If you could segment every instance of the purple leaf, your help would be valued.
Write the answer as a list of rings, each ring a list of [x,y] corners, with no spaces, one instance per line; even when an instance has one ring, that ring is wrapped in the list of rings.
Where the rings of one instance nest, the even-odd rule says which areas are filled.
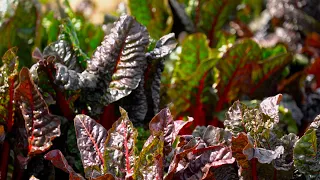
[[[46,160],[50,160],[53,165],[58,168],[68,173],[69,173],[69,179],[72,180],[85,180],[80,174],[76,173],[68,163],[64,156],[61,152],[60,150],[51,150],[51,151],[45,154],[44,157]]]
[[[107,132],[103,126],[99,124],[88,116],[84,115],[77,115],[74,119],[74,124],[76,131],[77,142],[81,157],[83,166],[85,170],[86,178],[92,177],[94,178],[102,175],[104,171],[105,166],[106,166],[104,158],[105,148],[105,143],[107,136]]]
[[[108,130],[108,136],[105,142],[106,147],[104,156],[105,158],[105,166],[106,172],[110,173],[116,177],[122,179],[127,178],[132,176],[135,159],[136,158],[134,152],[135,142],[138,135],[137,130],[133,127],[132,123],[129,119],[127,113],[124,109],[120,108],[121,117],[113,124],[111,129]]]
[[[32,80],[28,68],[22,68],[19,75],[20,82],[15,91],[15,98],[19,106],[25,121],[25,127],[27,131],[29,144],[28,153],[30,155],[41,153],[45,151],[51,147],[53,139],[60,136],[60,121],[62,117],[50,114],[48,107],[43,98],[41,94]]]

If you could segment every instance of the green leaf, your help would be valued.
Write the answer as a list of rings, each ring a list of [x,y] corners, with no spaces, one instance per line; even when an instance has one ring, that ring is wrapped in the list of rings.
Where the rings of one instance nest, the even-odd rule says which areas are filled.
[[[293,158],[294,156],[294,164],[297,169],[309,178],[312,179],[316,179],[320,178],[320,173],[319,175],[320,167],[320,163],[319,165],[320,157],[320,148],[318,148],[320,144],[320,132],[319,128],[320,124],[320,116],[317,116],[314,121],[310,126],[309,128],[299,140],[295,143]]]
[[[147,179],[145,180],[162,179],[163,177],[163,157],[164,159],[163,152],[164,145],[163,138],[163,134],[158,135],[160,136],[155,136],[152,140],[152,141],[147,143],[149,144],[143,148],[138,158],[135,163],[134,167],[134,171],[133,178],[136,179]]]
[[[170,9],[167,0],[129,0],[128,2],[128,6],[130,11],[130,15],[134,16],[138,22],[139,22],[145,26],[146,26],[149,32],[151,37],[154,39],[158,39],[162,36],[170,32],[173,22]]]
[[[114,123],[113,122],[112,128],[108,130],[108,136],[105,142],[105,151],[104,155],[105,163],[105,171],[113,175],[118,178],[123,179],[132,176],[134,169],[134,162],[136,158],[134,153],[135,143],[138,135],[137,131],[133,126],[132,122],[130,121],[126,111],[124,109],[120,108],[121,117]]]
[[[191,91],[199,85],[199,82],[204,75],[210,68],[214,66],[215,62],[211,59],[211,54],[207,39],[205,35],[201,33],[198,33],[187,36],[181,45],[181,51],[179,53],[179,59],[175,63],[174,69],[172,73],[171,87],[168,91],[168,95],[172,98],[171,101],[174,102],[173,110],[174,114],[178,114],[179,112],[184,111],[190,107],[190,101],[193,97]],[[181,94],[185,94],[183,98],[181,98]]]
[[[193,20],[196,27],[207,35],[210,42],[210,47],[214,47],[217,42],[218,34],[223,28],[223,27],[228,21],[233,13],[235,14],[237,5],[240,5],[241,0],[212,0],[204,1],[197,0],[193,1],[189,1],[187,9],[190,15]]]
[[[3,64],[0,69],[0,124],[3,124],[2,123],[6,125],[6,129],[9,133],[14,123],[14,112],[15,108],[14,101],[14,84],[17,79],[18,57],[16,56],[17,50],[17,48],[11,48],[6,52],[2,58],[2,60]],[[3,125],[0,126],[2,126],[1,133],[0,144],[2,143],[5,138],[5,129]]]
[[[30,55],[34,46],[40,46],[40,39],[41,37],[39,31],[41,26],[37,25],[41,20],[39,15],[40,11],[39,5],[37,1],[29,0],[21,0],[17,1],[4,1],[5,3],[0,6],[5,8],[4,14],[0,13],[0,32],[1,36],[0,41],[0,58],[10,47],[18,46],[19,50],[16,54],[24,61],[20,61],[19,68],[25,66],[30,67],[32,62],[31,56]]]

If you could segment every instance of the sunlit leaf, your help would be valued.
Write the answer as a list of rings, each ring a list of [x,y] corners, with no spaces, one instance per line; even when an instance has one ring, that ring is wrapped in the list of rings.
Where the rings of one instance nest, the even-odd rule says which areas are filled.
[[[103,171],[106,166],[106,163],[104,157],[105,147],[105,143],[107,136],[107,132],[103,126],[99,124],[88,116],[84,115],[77,115],[74,119],[74,124],[76,131],[77,142],[85,172],[87,178],[92,177],[94,178],[102,175]]]
[[[131,121],[130,121],[126,111],[124,109],[120,108],[121,117],[114,124],[113,122],[112,128],[108,130],[108,136],[105,142],[105,151],[104,155],[105,159],[105,171],[112,174],[117,178],[121,178],[122,179],[130,177],[133,175],[134,167],[134,163],[136,158],[134,152],[135,144],[137,136],[138,136],[137,131],[133,126]]]
[[[169,33],[172,25],[172,19],[170,9],[167,0],[129,0],[128,2],[128,6],[130,10],[130,15],[134,16],[137,20],[139,22],[145,26],[146,26],[152,38],[157,39],[164,35],[165,34]]]
[[[29,146],[28,150],[28,154],[31,155],[42,153],[50,148],[52,144],[52,140],[60,135],[60,125],[62,117],[50,114],[48,107],[43,98],[41,94],[32,80],[28,69],[23,67],[20,73],[19,78],[20,82],[18,86],[16,87],[14,96],[16,101],[19,106],[25,121],[25,127],[27,131],[28,137]]]

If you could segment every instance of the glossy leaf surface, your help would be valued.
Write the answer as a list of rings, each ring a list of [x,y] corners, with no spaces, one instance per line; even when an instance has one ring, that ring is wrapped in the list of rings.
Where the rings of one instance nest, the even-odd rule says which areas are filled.
[[[52,144],[52,140],[60,135],[60,125],[62,117],[50,114],[48,107],[43,98],[41,94],[32,80],[28,68],[22,68],[20,72],[19,78],[20,82],[15,91],[15,99],[21,110],[23,117],[25,121],[25,127],[27,131],[29,144],[28,153],[30,155],[38,154],[43,152],[50,148]]]
[[[104,155],[105,161],[105,171],[112,174],[117,178],[121,178],[122,179],[127,178],[132,176],[134,169],[134,163],[136,158],[134,152],[135,145],[136,139],[138,135],[137,130],[133,126],[131,121],[130,121],[126,111],[124,109],[120,108],[121,117],[113,124],[111,129],[108,130],[108,136],[105,142],[105,151]]]
[[[96,177],[101,176],[106,165],[104,157],[105,147],[105,143],[107,136],[107,132],[103,126],[99,124],[88,116],[84,115],[77,115],[74,119],[74,124],[76,131],[77,142],[85,172],[87,178],[92,177]]]

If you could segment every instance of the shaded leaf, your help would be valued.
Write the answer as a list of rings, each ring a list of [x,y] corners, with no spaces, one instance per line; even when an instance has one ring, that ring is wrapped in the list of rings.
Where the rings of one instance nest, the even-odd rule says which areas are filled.
[[[112,174],[117,178],[124,179],[132,176],[134,169],[134,162],[136,158],[134,153],[135,143],[138,135],[137,131],[133,126],[131,121],[130,121],[126,111],[124,109],[120,108],[121,117],[114,124],[113,122],[112,128],[108,130],[108,136],[105,142],[105,150],[104,154],[105,160],[105,171]]]
[[[107,136],[107,132],[103,126],[99,124],[88,116],[82,114],[78,115],[74,118],[74,124],[76,131],[77,142],[86,176],[87,178],[92,177],[94,178],[102,175],[104,169],[106,165],[104,157],[105,149],[105,143]]]
[[[74,180],[85,180],[80,174],[76,173],[68,163],[64,156],[61,152],[60,150],[51,150],[51,151],[45,154],[44,157],[46,160],[50,160],[53,165],[58,168],[62,170],[67,173],[69,173],[69,179]]]
[[[62,120],[62,117],[50,114],[48,107],[43,98],[41,94],[32,80],[28,68],[22,68],[19,76],[20,82],[18,86],[16,87],[14,96],[16,101],[19,106],[25,121],[25,127],[27,131],[29,144],[28,153],[30,155],[41,153],[45,151],[51,147],[52,143],[51,141],[56,137],[60,136],[60,120]]]

